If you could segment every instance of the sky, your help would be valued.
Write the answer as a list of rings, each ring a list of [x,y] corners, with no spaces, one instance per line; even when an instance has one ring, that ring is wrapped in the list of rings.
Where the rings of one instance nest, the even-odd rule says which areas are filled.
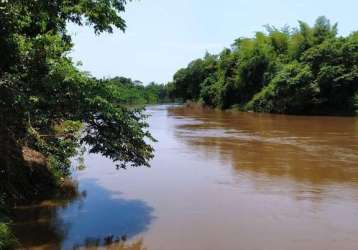
[[[71,56],[76,62],[80,61],[82,65],[80,68],[99,78],[108,77],[123,76],[142,81],[145,84],[154,81],[160,83],[166,83],[171,80],[175,72],[196,58],[203,57],[206,52],[217,53],[226,47],[230,47],[234,40],[240,37],[252,37],[256,31],[264,31],[263,25],[270,24],[280,28],[287,24],[293,27],[297,26],[297,20],[302,20],[312,25],[317,17],[323,15],[330,19],[333,23],[338,22],[340,35],[347,35],[358,30],[358,0],[222,0],[218,1],[210,0],[133,0],[127,4],[126,12],[122,14],[128,26],[125,33],[117,30],[112,34],[103,34],[97,37],[90,28],[70,25],[69,30],[73,37],[74,47]]]

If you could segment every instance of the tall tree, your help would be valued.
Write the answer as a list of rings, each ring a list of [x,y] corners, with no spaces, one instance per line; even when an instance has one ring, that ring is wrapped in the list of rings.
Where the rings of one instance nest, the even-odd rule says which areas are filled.
[[[68,23],[91,26],[96,34],[107,32],[111,33],[116,28],[124,31],[126,24],[120,15],[125,9],[126,0],[12,0],[0,1],[0,133],[1,191],[10,191],[16,184],[10,182],[17,179],[15,173],[21,166],[15,164],[15,160],[22,157],[21,148],[25,146],[39,151],[47,157],[51,169],[60,175],[69,174],[69,158],[75,154],[76,148],[81,144],[88,145],[90,152],[100,153],[117,162],[120,166],[133,165],[131,166],[149,165],[148,161],[153,157],[153,149],[144,139],[153,139],[147,129],[147,124],[141,111],[122,106],[120,94],[109,86],[78,70],[68,55],[72,47],[71,37],[67,31]]]

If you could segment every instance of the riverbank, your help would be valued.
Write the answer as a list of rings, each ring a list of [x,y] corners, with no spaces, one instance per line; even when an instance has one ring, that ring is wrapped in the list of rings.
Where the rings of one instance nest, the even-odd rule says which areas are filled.
[[[318,112],[313,111],[308,113],[296,113],[290,114],[276,112],[262,111],[254,110],[250,108],[248,107],[250,106],[244,107],[238,105],[234,105],[228,108],[223,109],[218,107],[214,107],[207,105],[204,103],[200,101],[197,102],[193,101],[187,101],[183,104],[183,108],[190,110],[214,110],[224,112],[231,112],[235,113],[239,112],[254,113],[271,114],[284,115],[308,116],[322,116],[343,117],[357,117],[358,113],[355,114],[347,112],[338,112],[340,111],[335,112],[327,110],[328,111],[322,112]]]
[[[19,243],[11,230],[11,224],[12,210],[16,207],[22,205],[37,204],[44,200],[52,198],[73,197],[77,195],[77,190],[76,185],[71,179],[61,177],[53,172],[48,163],[48,159],[42,154],[34,150],[27,147],[22,147],[20,151],[17,147],[9,147],[8,155],[2,157],[7,157],[12,159],[12,161],[2,161],[7,163],[11,162],[11,166],[6,166],[2,171],[0,188],[1,192],[0,203],[0,250],[14,249]]]
[[[13,224],[14,231],[25,249],[33,250],[42,249],[96,249],[86,243],[99,244],[98,248],[105,248],[107,239],[125,236],[127,245],[142,239],[144,249],[192,250],[197,249],[237,249],[237,245],[245,249],[305,249],[330,250],[339,249],[356,250],[358,246],[356,236],[358,232],[357,197],[358,183],[358,157],[356,153],[358,147],[357,118],[312,116],[312,117],[233,112],[198,108],[187,109],[173,105],[147,107],[150,131],[159,142],[154,144],[156,155],[149,168],[117,170],[113,162],[98,154],[84,154],[85,170],[76,172],[81,197],[58,207],[31,207],[19,208],[19,214]],[[266,236],[257,241],[257,234]]]
[[[48,159],[42,154],[34,150],[27,147],[23,147],[20,154],[9,156],[13,158],[11,164],[11,172],[9,168],[3,170],[4,174],[1,186],[1,192],[3,196],[4,203],[9,207],[31,203],[35,203],[45,199],[51,198],[55,196],[72,195],[76,192],[75,187],[70,180],[63,177],[54,172],[54,170],[49,167]]]

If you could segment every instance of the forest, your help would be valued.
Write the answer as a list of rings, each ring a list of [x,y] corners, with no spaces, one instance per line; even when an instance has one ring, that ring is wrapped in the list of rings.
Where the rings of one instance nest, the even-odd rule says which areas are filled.
[[[235,108],[246,111],[264,112],[290,114],[318,115],[358,115],[358,32],[352,32],[348,37],[337,36],[338,29],[337,24],[333,24],[326,18],[322,16],[317,19],[313,27],[300,20],[297,28],[284,27],[280,29],[269,25],[265,26],[267,32],[257,32],[253,38],[239,38],[235,40],[231,47],[225,49],[217,55],[207,53],[205,57],[192,61],[187,67],[177,71],[171,84],[173,90],[172,95],[185,101],[189,100],[198,102],[208,106],[224,109]]]
[[[122,103],[126,105],[138,105],[155,104],[166,103],[171,102],[170,94],[170,90],[168,88],[169,85],[159,84],[152,82],[146,85],[139,81],[124,77],[116,77],[108,79],[102,79],[103,83],[110,86],[115,89],[112,91],[118,92],[118,96],[122,99]]]

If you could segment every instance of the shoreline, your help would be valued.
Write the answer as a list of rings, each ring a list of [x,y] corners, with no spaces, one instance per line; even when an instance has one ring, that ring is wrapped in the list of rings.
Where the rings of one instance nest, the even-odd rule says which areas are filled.
[[[345,117],[352,118],[357,117],[358,119],[358,114],[342,113],[336,112],[328,113],[330,112],[326,112],[318,113],[320,112],[304,113],[286,113],[264,112],[259,112],[252,110],[246,110],[245,108],[239,107],[234,105],[233,107],[225,109],[222,109],[218,107],[212,107],[204,104],[199,101],[198,102],[192,101],[187,101],[181,104],[184,108],[192,109],[196,109],[211,110],[224,112],[241,113],[267,114],[272,115],[285,115],[289,116],[308,117]]]

